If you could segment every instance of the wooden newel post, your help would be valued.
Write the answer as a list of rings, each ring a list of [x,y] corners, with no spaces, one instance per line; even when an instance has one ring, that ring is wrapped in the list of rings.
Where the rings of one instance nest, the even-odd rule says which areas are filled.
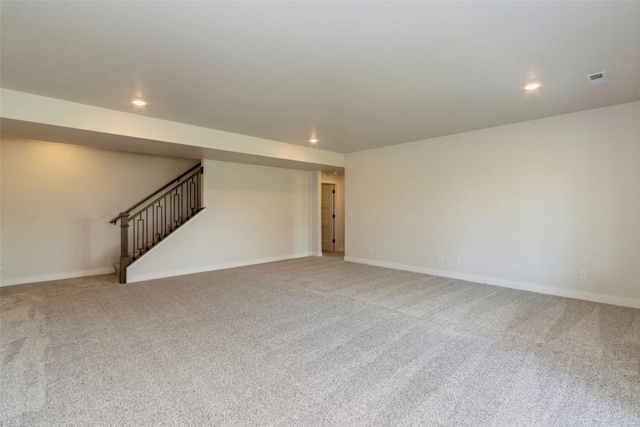
[[[129,212],[124,212],[120,214],[121,240],[120,268],[119,275],[119,279],[120,283],[126,283],[126,273],[127,267],[130,261],[128,248],[129,248],[128,238],[129,218]]]

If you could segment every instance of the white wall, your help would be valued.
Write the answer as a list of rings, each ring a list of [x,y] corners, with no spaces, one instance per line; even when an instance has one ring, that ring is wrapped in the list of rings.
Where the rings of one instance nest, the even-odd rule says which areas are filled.
[[[2,285],[7,285],[112,272],[119,255],[119,228],[107,222],[120,212],[185,171],[197,161],[101,150],[81,146],[37,141],[4,139],[0,142],[1,160],[0,257],[3,267],[0,276]],[[100,215],[97,220],[90,219],[91,212]]]
[[[335,211],[336,216],[335,225],[336,251],[344,251],[345,232],[344,231],[345,220],[344,201],[344,175],[336,175],[328,173],[322,173],[322,183],[334,184],[336,185],[335,204],[336,202]]]
[[[318,173],[269,167],[204,160],[204,196],[205,210],[187,224],[178,232],[173,234],[150,252],[130,266],[128,273],[128,283],[150,279],[304,256],[315,255],[319,244],[313,221],[319,222],[317,217]]]
[[[350,154],[346,156],[347,182],[346,259],[579,298],[640,307],[640,101],[620,105]],[[588,280],[579,279],[580,269],[588,269]],[[454,264],[455,255],[461,256],[461,264]],[[438,253],[446,256],[443,263],[438,262]]]

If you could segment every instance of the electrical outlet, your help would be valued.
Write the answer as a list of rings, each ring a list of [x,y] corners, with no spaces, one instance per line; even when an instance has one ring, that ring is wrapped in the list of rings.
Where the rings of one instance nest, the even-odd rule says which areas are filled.
[[[583,269],[579,271],[579,276],[581,280],[587,280],[588,278],[588,271]]]
[[[370,246],[368,249],[369,253],[372,254],[373,252],[373,247]]]
[[[438,255],[437,259],[439,263],[443,263],[444,261],[444,255],[442,254],[438,254]]]
[[[90,218],[91,220],[95,220],[99,219],[99,213],[97,212],[91,212],[90,214]]]
[[[455,255],[454,262],[457,264],[461,264],[461,258],[458,254],[456,257]]]

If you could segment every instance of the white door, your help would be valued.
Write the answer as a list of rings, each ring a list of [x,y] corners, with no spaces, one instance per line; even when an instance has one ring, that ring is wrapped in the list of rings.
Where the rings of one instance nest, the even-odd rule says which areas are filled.
[[[322,250],[334,252],[335,248],[334,224],[335,220],[335,184],[322,184],[321,214],[322,230]]]

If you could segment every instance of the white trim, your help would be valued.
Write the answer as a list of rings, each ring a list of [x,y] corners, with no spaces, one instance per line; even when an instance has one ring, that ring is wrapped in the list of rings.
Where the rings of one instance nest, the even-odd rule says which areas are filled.
[[[294,254],[256,259],[245,260],[226,263],[194,267],[157,273],[141,274],[136,274],[130,271],[128,272],[127,283],[133,283],[156,279],[172,277],[190,274],[233,268],[266,263],[285,260],[312,256],[316,256],[313,252],[295,253]]]
[[[25,277],[13,279],[3,280],[0,281],[0,287],[11,286],[23,284],[42,282],[75,278],[107,274],[111,274],[115,272],[114,267],[106,267],[104,268],[63,273],[58,273],[39,276]]]
[[[355,257],[345,256],[344,261],[389,268],[408,271],[444,277],[509,288],[538,293],[602,303],[640,309],[640,299],[635,299],[604,294],[594,293],[569,289],[502,279],[443,270],[401,264]]]

